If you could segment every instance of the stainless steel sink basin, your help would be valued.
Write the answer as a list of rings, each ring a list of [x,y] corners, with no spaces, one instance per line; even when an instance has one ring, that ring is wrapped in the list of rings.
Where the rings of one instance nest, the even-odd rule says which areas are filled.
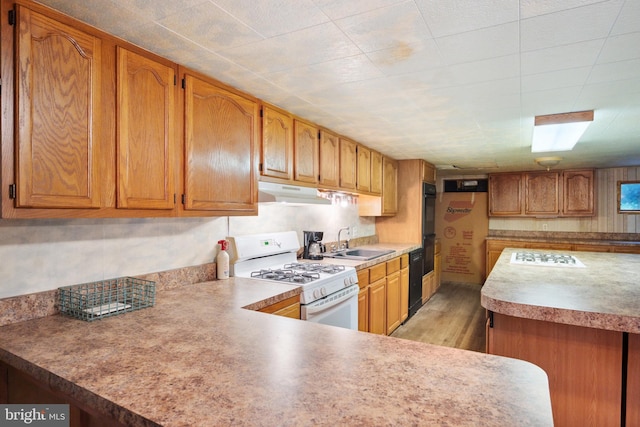
[[[373,259],[395,252],[394,250],[381,250],[359,249],[348,249],[340,251],[331,253],[325,253],[324,256],[334,258],[341,259],[345,259],[358,260],[365,261]]]

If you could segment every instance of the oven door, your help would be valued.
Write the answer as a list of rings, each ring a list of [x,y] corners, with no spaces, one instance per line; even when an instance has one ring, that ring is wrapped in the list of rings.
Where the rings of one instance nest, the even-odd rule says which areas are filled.
[[[359,285],[354,285],[339,291],[308,304],[301,306],[301,316],[302,320],[329,325],[341,327],[349,329],[358,330],[358,301]]]

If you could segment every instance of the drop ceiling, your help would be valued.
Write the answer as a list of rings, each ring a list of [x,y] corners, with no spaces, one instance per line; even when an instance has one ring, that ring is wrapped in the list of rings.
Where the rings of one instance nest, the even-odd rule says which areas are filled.
[[[545,153],[530,153],[534,116],[593,109],[595,119],[572,152],[549,153],[564,157],[558,168],[640,166],[640,0],[519,0],[412,0],[74,0],[40,0],[44,4],[235,87],[397,159],[422,158],[436,165],[441,175],[540,169],[533,161]]]

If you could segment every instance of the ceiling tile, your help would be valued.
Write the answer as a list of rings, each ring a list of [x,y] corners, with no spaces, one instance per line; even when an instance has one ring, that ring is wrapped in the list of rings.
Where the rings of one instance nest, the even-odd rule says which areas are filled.
[[[322,9],[325,14],[334,20],[389,6],[400,3],[406,2],[406,0],[351,0],[347,1],[341,0],[313,0],[316,5]]]
[[[602,2],[595,4],[564,11],[557,12],[521,20],[521,46],[523,51],[528,51],[564,45],[607,37],[613,26],[621,8],[622,0],[616,1]]]
[[[617,19],[611,34],[616,35],[638,31],[640,19],[640,2],[636,1],[626,1],[620,14]]]
[[[263,40],[263,41],[221,51],[220,54],[235,62],[260,74],[268,73],[305,66],[356,55],[362,53],[333,23],[328,23],[317,26]]]
[[[390,76],[402,74],[406,74],[442,66],[443,62],[440,56],[439,51],[433,39],[428,39],[409,45],[405,45],[401,48],[395,47],[376,51],[366,54],[371,60],[385,75]]]
[[[328,22],[329,18],[310,0],[299,0],[288,2],[280,0],[212,0],[216,5],[248,26],[266,38],[272,37]]]
[[[521,19],[525,19],[537,16],[549,14],[556,12],[573,9],[580,7],[602,2],[602,0],[564,0],[560,1],[538,0],[520,0],[520,15]]]
[[[582,86],[587,80],[591,71],[591,67],[579,67],[544,73],[534,74],[530,74],[522,77],[522,92],[531,92],[554,89],[572,86]]]
[[[140,16],[146,17],[150,19],[157,20],[161,19],[172,14],[177,13],[194,5],[205,2],[204,0],[117,0],[117,3],[121,8],[119,15],[123,15],[123,9],[125,9],[133,12]],[[101,4],[101,2],[96,3]]]
[[[601,64],[594,66],[589,77],[588,82],[590,84],[610,81],[623,80],[631,80],[629,86],[635,86],[639,84],[637,79],[640,79],[640,59],[634,59],[632,60]]]
[[[518,2],[510,0],[495,0],[491,1],[463,0],[435,1],[431,0],[415,0],[434,37],[439,37],[456,34],[499,25],[518,20]]]
[[[640,32],[634,32],[608,38],[605,43],[601,53],[598,59],[598,63],[602,63],[620,61],[640,58]],[[637,49],[629,49],[629,46],[635,46]],[[637,27],[640,31],[640,20]]]
[[[525,52],[521,53],[521,69],[523,75],[528,75],[594,65],[605,41],[604,39],[599,39],[590,41],[537,50]]]
[[[364,52],[371,52],[383,49],[395,49],[400,56],[410,54],[410,45],[432,38],[430,33],[415,3],[410,1],[360,14],[337,20],[336,23],[345,34]]]
[[[469,62],[485,59],[515,54],[519,52],[519,30],[517,22],[506,24],[458,34],[450,36],[441,37],[436,39],[437,44],[441,52],[443,58],[447,64],[453,64]]]

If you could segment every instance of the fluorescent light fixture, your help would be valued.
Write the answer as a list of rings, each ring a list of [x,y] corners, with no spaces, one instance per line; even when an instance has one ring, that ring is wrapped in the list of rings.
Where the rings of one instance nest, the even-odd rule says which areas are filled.
[[[588,126],[593,120],[593,110],[584,111],[568,113],[554,114],[535,117],[534,131],[531,152],[571,151]]]

